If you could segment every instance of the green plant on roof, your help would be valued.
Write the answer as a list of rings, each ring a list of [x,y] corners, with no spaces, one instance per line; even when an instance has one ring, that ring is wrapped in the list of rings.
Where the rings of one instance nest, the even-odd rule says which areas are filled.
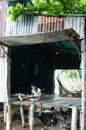
[[[8,10],[9,8],[9,13],[7,14],[6,15],[7,18],[11,17],[12,21],[16,21],[17,18],[27,12],[35,11],[34,10],[34,6],[28,2],[25,7],[23,4],[18,3],[14,6],[9,6]]]
[[[24,9],[24,5],[23,5],[19,3],[17,3],[16,6],[10,6],[9,9],[9,13],[5,16],[7,17],[11,17],[12,19],[12,21],[14,21],[23,13]]]
[[[15,6],[11,6],[9,7],[9,11],[7,15],[5,16],[7,17],[11,17],[14,22],[19,16],[20,16],[26,13],[32,13],[32,14],[36,12],[39,14],[55,15],[71,14],[86,14],[86,0],[34,0],[33,3],[33,4],[29,2],[28,3],[24,5],[24,4],[17,3]]]

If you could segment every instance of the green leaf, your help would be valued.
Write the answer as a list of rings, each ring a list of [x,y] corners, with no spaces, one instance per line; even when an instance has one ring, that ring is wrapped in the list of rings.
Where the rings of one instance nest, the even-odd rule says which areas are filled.
[[[8,13],[10,14],[6,14],[6,18],[8,18],[12,16],[12,14]]]
[[[26,8],[30,8],[30,4],[31,5],[29,1],[26,5]]]
[[[13,22],[15,22],[17,18],[13,16],[12,19]]]
[[[12,12],[13,11],[15,7],[13,6],[9,6],[8,10],[10,11],[8,12]]]

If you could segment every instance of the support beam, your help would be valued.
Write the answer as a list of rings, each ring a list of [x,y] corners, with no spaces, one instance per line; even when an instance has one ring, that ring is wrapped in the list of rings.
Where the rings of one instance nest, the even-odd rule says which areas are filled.
[[[11,89],[11,83],[10,78],[11,80],[11,74],[10,76],[11,72],[11,65],[10,58],[8,57],[10,54],[10,51],[6,46],[5,49],[6,55],[5,53],[7,61],[6,64],[7,62],[6,71],[7,71],[6,76],[7,76],[6,79],[7,77],[6,83],[7,89],[7,93],[6,97],[7,95],[6,100],[6,130],[12,130],[12,126],[11,121],[12,123],[11,114],[11,104],[10,99],[11,95],[10,97],[11,93],[10,95]],[[8,56],[7,56],[7,55],[8,55]]]
[[[80,125],[79,123],[81,129],[81,125],[82,113],[80,109],[80,119],[79,117],[80,121]]]
[[[43,115],[42,114],[42,106],[41,104],[39,112],[39,116]]]
[[[24,113],[23,105],[20,105],[20,111],[22,123],[22,127],[25,127],[25,124]]]
[[[82,54],[82,110],[81,108],[82,113],[81,124],[81,130],[85,130],[85,126],[86,116],[85,112],[86,114],[86,52],[85,47],[85,43],[84,39],[81,43],[82,47],[83,48],[81,48],[83,53]]]
[[[11,124],[12,126],[11,121],[11,103],[9,102],[7,103],[6,104],[6,130],[12,130],[12,127]]]
[[[4,115],[4,125],[6,122],[6,103],[3,103],[3,107]]]
[[[34,124],[34,108],[35,108],[34,104],[35,103],[31,104],[29,111],[29,122],[30,130],[33,130]]]
[[[77,39],[77,43],[80,43],[81,39],[79,38],[80,37],[75,35],[77,35],[76,31],[71,28],[68,29],[58,30],[50,32],[46,32],[42,33],[44,32],[34,34],[30,34],[13,36],[8,36],[0,37],[0,41],[1,45],[9,46],[13,47],[11,46],[16,46],[29,45],[34,44],[47,43],[51,43],[61,41],[67,41],[71,42],[71,40],[80,54],[79,50],[80,52],[80,47],[76,45],[75,38],[71,38],[71,35],[72,35],[76,37]],[[71,33],[70,37],[66,32],[68,32],[71,31]]]
[[[71,126],[71,130],[77,130],[77,107],[73,107],[72,110],[72,119]]]

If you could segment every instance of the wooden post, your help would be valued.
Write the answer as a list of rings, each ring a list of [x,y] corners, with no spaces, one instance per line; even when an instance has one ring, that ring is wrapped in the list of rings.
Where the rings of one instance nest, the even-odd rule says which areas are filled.
[[[71,130],[77,130],[77,107],[73,107],[72,110],[72,119],[71,126]]]
[[[3,103],[3,107],[4,113],[4,125],[6,122],[6,103]]]
[[[25,127],[25,124],[24,113],[23,105],[20,105],[20,111],[22,123],[22,127]]]
[[[6,93],[7,91],[6,96],[6,130],[12,130],[11,121],[11,109],[10,96],[11,82],[10,83],[11,76],[10,78],[11,66],[11,61],[9,55],[11,54],[9,52],[11,51],[6,47],[5,46],[5,50],[6,64],[6,75],[5,73],[6,77],[6,88],[7,86],[6,90],[7,88]]]
[[[31,104],[29,111],[29,122],[30,130],[33,130],[34,124],[34,106],[35,108],[34,104],[35,103]]]
[[[39,112],[39,116],[43,115],[42,114],[42,106],[41,104]]]
[[[81,125],[81,130],[84,130],[85,128],[86,114],[85,116],[86,110],[86,52],[85,47],[85,43],[84,39],[81,43],[82,46],[81,50],[82,48],[82,112]]]
[[[11,123],[11,103],[7,102],[9,103],[6,103],[6,130],[12,130]]]
[[[80,129],[81,127],[81,121],[82,113],[80,109],[80,119],[79,117],[80,121]]]

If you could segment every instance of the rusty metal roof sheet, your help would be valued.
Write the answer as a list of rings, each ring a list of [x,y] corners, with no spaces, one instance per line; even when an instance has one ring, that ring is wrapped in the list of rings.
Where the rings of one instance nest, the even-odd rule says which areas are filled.
[[[85,21],[85,17],[83,16],[84,17],[79,17],[73,16],[75,17],[69,17],[69,16],[60,18],[56,16],[38,16],[28,15],[24,15],[24,16],[19,18],[16,22],[13,22],[9,19],[6,20],[6,31],[5,35],[8,36],[13,36],[27,34],[31,33],[46,32],[52,31],[65,29],[69,28],[73,28],[80,36],[81,37],[83,38],[84,36]]]

